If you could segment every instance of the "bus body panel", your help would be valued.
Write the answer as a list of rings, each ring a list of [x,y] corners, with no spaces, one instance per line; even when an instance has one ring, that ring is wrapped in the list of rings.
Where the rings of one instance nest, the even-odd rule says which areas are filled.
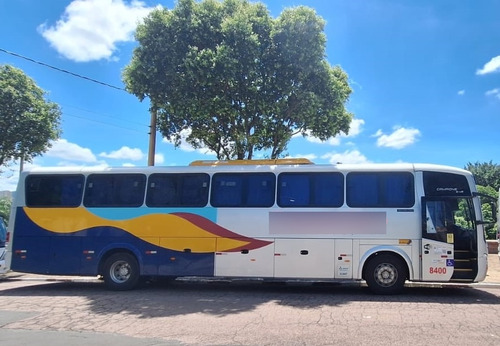
[[[99,226],[63,233],[52,232],[37,225],[36,221],[29,218],[23,208],[19,208],[16,214],[15,232],[24,234],[13,239],[12,244],[13,251],[10,266],[11,270],[44,274],[73,275],[98,275],[100,261],[110,252],[121,249],[134,253],[137,258],[142,269],[142,275],[161,275],[178,276],[187,275],[212,276],[214,271],[214,246],[209,253],[194,253],[179,251],[174,251],[147,241],[152,239],[147,237],[143,240],[124,230],[111,226]],[[90,220],[76,219],[75,224],[88,224]],[[54,222],[50,219],[48,224],[61,226],[61,222]],[[182,239],[182,244],[190,244],[193,240],[187,239]],[[167,236],[164,241],[169,242],[173,239]],[[158,243],[162,244],[162,238],[158,238]],[[70,227],[74,226],[73,222],[69,221]],[[211,241],[215,244],[215,238]]]
[[[288,278],[316,278],[333,279],[335,275],[334,239],[276,239],[275,244],[275,261],[274,263],[275,277]]]
[[[434,281],[438,282],[440,281],[445,282],[450,280],[454,272],[455,263],[453,243],[445,243],[427,239],[422,242],[422,272],[421,281]]]
[[[353,239],[335,239],[335,253],[334,251],[335,259],[335,279],[344,280],[353,279],[353,268],[354,264],[353,245]]]
[[[246,249],[243,249],[237,252],[216,252],[215,257],[215,270],[214,275],[220,277],[255,277],[270,278],[274,277],[274,266],[272,265],[275,255],[275,244],[272,242],[267,245],[260,248],[250,250]],[[264,240],[269,241],[269,239]]]

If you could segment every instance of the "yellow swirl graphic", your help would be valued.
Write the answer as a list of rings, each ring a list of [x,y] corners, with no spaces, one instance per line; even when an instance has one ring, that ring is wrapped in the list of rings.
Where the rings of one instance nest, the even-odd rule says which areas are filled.
[[[110,220],[95,215],[84,208],[26,208],[24,210],[28,217],[37,225],[49,231],[66,234],[97,227],[107,226],[121,229],[151,244],[172,250],[181,251],[188,249],[192,252],[198,253],[230,251],[245,246],[250,243],[246,237],[236,238],[221,237],[202,228],[181,217],[171,214],[150,214],[126,220]]]

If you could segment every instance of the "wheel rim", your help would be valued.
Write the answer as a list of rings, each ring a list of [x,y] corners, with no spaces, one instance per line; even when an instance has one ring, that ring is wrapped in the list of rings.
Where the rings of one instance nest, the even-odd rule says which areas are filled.
[[[398,278],[398,272],[396,267],[390,263],[380,263],[375,269],[374,273],[374,277],[377,283],[381,286],[388,287],[394,285]]]
[[[125,282],[130,279],[131,275],[131,268],[128,262],[124,261],[118,261],[114,263],[113,264],[110,269],[110,276],[113,281],[117,283],[121,283]]]

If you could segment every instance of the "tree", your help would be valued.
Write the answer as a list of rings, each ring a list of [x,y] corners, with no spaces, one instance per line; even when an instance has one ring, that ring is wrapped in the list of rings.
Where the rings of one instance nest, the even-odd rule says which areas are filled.
[[[493,197],[495,201],[498,200],[498,192],[500,188],[500,165],[494,164],[491,160],[490,162],[481,163],[477,162],[473,164],[469,162],[466,166],[465,169],[473,173],[475,180],[478,186],[478,191],[483,194]],[[493,220],[494,214],[498,211],[490,209],[492,206],[487,198],[482,198],[482,212],[485,220]],[[497,220],[497,224],[489,224],[485,225],[485,231],[488,239],[497,239],[497,227],[499,220]]]
[[[465,169],[470,171],[474,176],[477,184],[483,186],[489,186],[498,191],[500,188],[500,165],[494,163],[491,161],[487,163],[481,163],[477,162],[473,164],[469,162],[465,168]]]
[[[493,205],[491,200],[487,198],[481,198],[481,204],[482,212],[484,220],[494,220],[495,215],[497,210],[492,209]],[[487,239],[497,239],[497,232],[499,219],[496,224],[492,223],[485,224],[484,227]],[[479,193],[490,196],[495,200],[498,200],[498,190],[497,190],[490,186],[484,186],[478,185],[477,187]]]
[[[12,202],[10,198],[4,197],[2,198],[0,198],[0,217],[1,217],[6,221],[4,222],[8,222],[10,214],[11,204]]]
[[[274,20],[264,5],[243,0],[206,0],[199,2],[192,0],[179,0],[174,10],[156,9],[137,27],[136,36],[139,46],[135,49],[130,63],[122,73],[127,90],[142,100],[149,97],[152,110],[158,111],[158,130],[168,139],[179,145],[183,134],[187,134],[186,141],[196,148],[205,147],[215,152],[219,159],[251,159],[256,151],[268,151],[271,158],[277,158],[284,154],[288,142],[295,134],[310,135],[325,140],[341,132],[348,133],[352,115],[344,108],[351,92],[346,73],[339,67],[331,67],[325,58],[326,39],[323,31],[325,23],[311,8],[301,7],[286,9]]]
[[[21,159],[28,161],[46,151],[50,146],[50,141],[58,138],[60,134],[59,125],[61,112],[59,107],[54,103],[45,100],[45,92],[35,84],[33,80],[25,75],[23,71],[8,65],[0,65],[0,168],[12,160]]]

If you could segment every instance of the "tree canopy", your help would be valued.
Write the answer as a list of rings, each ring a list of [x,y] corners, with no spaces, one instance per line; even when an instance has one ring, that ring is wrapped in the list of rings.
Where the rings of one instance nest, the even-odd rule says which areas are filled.
[[[479,163],[479,162],[474,163],[470,163],[470,162],[466,165],[465,169],[470,171],[474,176],[477,184],[483,186],[489,186],[498,191],[500,188],[500,165],[494,164],[491,160],[490,162]]]
[[[12,202],[10,198],[4,197],[2,198],[0,198],[0,217],[1,217],[6,221],[4,222],[8,222],[9,219],[11,206]]]
[[[478,162],[474,163],[468,163],[465,168],[473,174],[480,193],[493,197],[496,200],[498,200],[498,192],[500,188],[500,165],[494,163],[491,161],[482,163]],[[498,211],[491,209],[491,205],[489,200],[483,197],[482,202],[482,209],[484,220],[492,220],[494,216],[492,215]],[[497,225],[489,224],[485,225],[486,234],[488,239],[497,239],[497,229],[499,220],[497,220]]]
[[[152,110],[158,113],[158,130],[168,139],[179,145],[183,135],[187,134],[186,140],[195,148],[205,147],[215,152],[219,159],[251,159],[256,151],[267,152],[269,158],[277,158],[284,154],[288,142],[295,134],[310,135],[325,140],[341,132],[348,133],[352,115],[344,108],[351,92],[346,74],[339,66],[331,67],[325,57],[326,38],[323,31],[326,22],[311,9],[303,6],[285,9],[278,18],[272,18],[264,5],[243,0],[206,0],[199,2],[192,0],[179,0],[174,9],[155,9],[136,30],[136,38],[139,43],[129,64],[122,73],[127,90],[142,100],[149,97]]]
[[[0,65],[0,167],[8,164],[10,160],[21,159],[28,161],[46,151],[50,146],[50,141],[58,138],[60,134],[59,126],[61,112],[59,106],[45,99],[45,91],[38,87],[35,82],[22,71],[9,65]]]

